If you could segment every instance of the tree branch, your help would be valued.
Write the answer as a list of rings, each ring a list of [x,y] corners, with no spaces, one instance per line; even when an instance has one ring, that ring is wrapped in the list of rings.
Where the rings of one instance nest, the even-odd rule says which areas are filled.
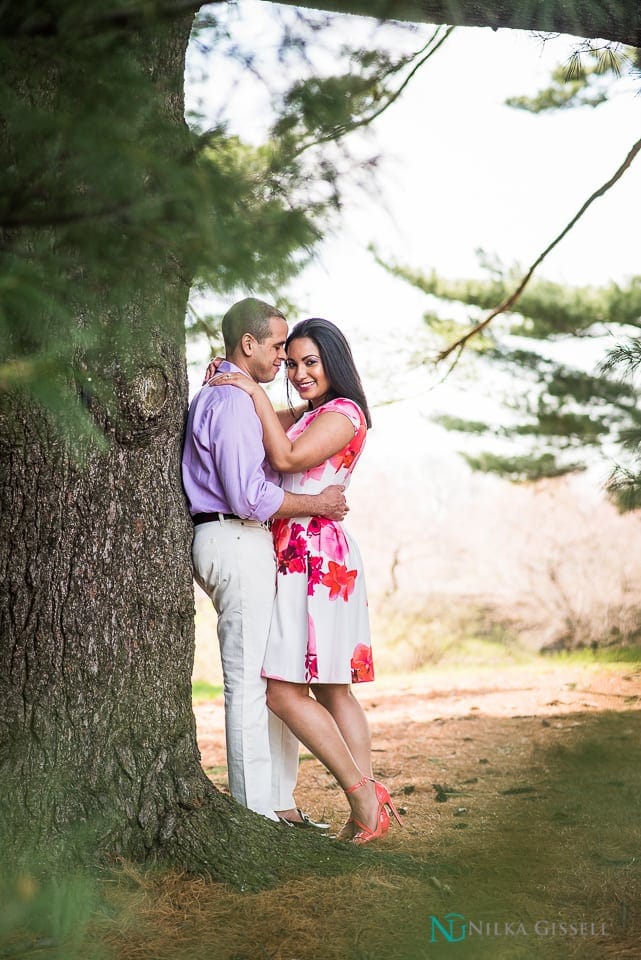
[[[552,33],[565,33],[582,37],[607,39],[641,48],[641,4],[636,0],[574,0],[570,3],[565,0],[461,0],[279,0],[289,5],[378,18],[382,20],[398,20],[467,26],[531,30]],[[204,4],[199,0],[174,0],[168,2],[121,9],[78,24],[81,30],[112,27],[124,29],[133,28],[158,19],[168,20],[189,12],[196,13]],[[0,30],[5,37],[51,36],[58,34],[58,20],[45,14],[38,17],[24,18],[20,4],[5,3],[0,16]]]
[[[399,20],[478,27],[505,28],[554,33],[565,33],[580,37],[605,39],[641,47],[641,4],[636,0],[575,0],[484,0],[279,0],[298,6],[373,17],[383,20]]]
[[[441,46],[453,31],[455,27],[448,27],[439,38],[441,27],[437,27],[427,43],[413,56],[415,61],[411,69],[398,88],[390,93],[385,101],[373,111],[350,124],[346,124],[340,132],[334,131],[325,135],[302,144],[300,148],[294,152],[293,158],[296,158],[309,149],[324,143],[336,141],[341,137],[370,124],[393,104],[400,96],[416,73],[424,64]],[[395,67],[386,74],[394,72]]]
[[[140,210],[146,202],[137,200],[129,202],[122,202],[114,206],[76,211],[68,211],[62,212],[53,210],[42,216],[37,216],[28,214],[7,216],[0,215],[0,230],[37,229],[48,229],[120,217],[124,214],[129,214],[135,210]]]
[[[595,200],[607,193],[622,176],[629,167],[641,149],[641,138],[632,147],[625,159],[612,177],[592,194],[585,202],[577,213],[557,236],[534,261],[516,289],[498,306],[492,310],[490,314],[461,337],[438,354],[438,361],[442,361],[456,351],[460,353],[469,340],[485,329],[496,316],[509,310],[517,301],[537,268],[546,257],[571,230]]]

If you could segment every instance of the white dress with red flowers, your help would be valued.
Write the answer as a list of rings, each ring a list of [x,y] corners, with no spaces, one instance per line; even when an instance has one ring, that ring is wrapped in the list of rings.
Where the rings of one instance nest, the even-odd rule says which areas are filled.
[[[346,683],[374,680],[366,591],[360,554],[356,544],[341,523],[317,517],[277,519],[271,523],[277,561],[277,590],[263,670],[263,676],[299,683]],[[354,437],[343,449],[323,463],[302,473],[284,475],[283,488],[288,492],[314,494],[331,484],[347,484],[365,443],[367,428],[364,414],[355,402],[344,398],[337,398],[305,414],[287,432],[291,440],[295,440],[316,418],[327,412],[338,412],[346,416],[354,426]]]

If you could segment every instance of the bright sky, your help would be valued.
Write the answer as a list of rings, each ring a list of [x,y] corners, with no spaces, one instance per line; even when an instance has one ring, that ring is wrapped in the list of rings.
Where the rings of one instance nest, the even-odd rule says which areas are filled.
[[[423,295],[381,270],[366,249],[372,242],[387,259],[427,272],[432,269],[455,278],[479,273],[477,247],[506,263],[528,266],[566,224],[593,191],[613,174],[638,136],[641,102],[631,81],[613,101],[602,106],[533,116],[504,106],[505,97],[534,93],[547,82],[552,66],[566,60],[575,42],[565,36],[546,42],[522,32],[459,28],[412,81],[400,100],[376,121],[367,141],[367,151],[383,156],[378,179],[368,196],[356,190],[349,195],[339,228],[324,243],[315,262],[285,292],[300,308],[300,316],[322,315],[336,322],[349,337],[368,388],[379,401],[399,395],[428,395],[428,408],[451,407],[456,389],[463,408],[469,406],[470,385],[463,369],[444,388],[436,386],[439,377],[425,368],[400,374],[399,360],[422,348],[421,315],[430,306]],[[539,275],[570,284],[605,283],[639,273],[638,246],[633,234],[641,191],[641,159],[637,159],[620,183],[595,204],[539,271]],[[189,104],[200,98],[202,110],[214,117],[223,97],[238,133],[246,140],[260,142],[267,113],[262,85],[247,72],[241,82],[221,75],[221,59],[212,75],[196,83],[195,76],[204,61],[193,56],[193,80],[186,85]],[[252,42],[267,63],[274,41],[272,4],[241,0],[236,35]],[[369,19],[351,17],[344,20],[345,34],[367,46],[373,27]],[[433,28],[422,24],[418,36],[400,41],[404,49],[417,47]]]

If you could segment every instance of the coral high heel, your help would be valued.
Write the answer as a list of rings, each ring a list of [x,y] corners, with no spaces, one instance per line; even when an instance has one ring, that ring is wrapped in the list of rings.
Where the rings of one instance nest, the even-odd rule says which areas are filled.
[[[403,826],[401,818],[395,805],[391,798],[388,789],[381,783],[373,779],[375,785],[376,793],[379,803],[389,811],[389,813],[393,815],[400,827]]]
[[[389,829],[390,819],[386,809],[388,802],[393,807],[389,794],[382,785],[378,785],[371,777],[363,777],[360,781],[344,791],[348,795],[370,782],[375,784],[378,806],[376,826],[373,830],[353,816],[345,824],[353,823],[358,829],[352,838],[350,842],[361,845],[383,837]],[[387,798],[384,802],[379,795],[378,786],[387,794]],[[395,816],[399,819],[396,811]]]

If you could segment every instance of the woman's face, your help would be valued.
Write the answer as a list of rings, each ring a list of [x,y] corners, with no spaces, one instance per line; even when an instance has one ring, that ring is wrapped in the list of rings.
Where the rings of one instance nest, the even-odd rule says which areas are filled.
[[[303,400],[310,401],[313,408],[322,404],[326,398],[331,386],[329,380],[324,371],[317,344],[311,338],[303,337],[291,340],[287,350],[286,370],[289,381],[297,391]]]

